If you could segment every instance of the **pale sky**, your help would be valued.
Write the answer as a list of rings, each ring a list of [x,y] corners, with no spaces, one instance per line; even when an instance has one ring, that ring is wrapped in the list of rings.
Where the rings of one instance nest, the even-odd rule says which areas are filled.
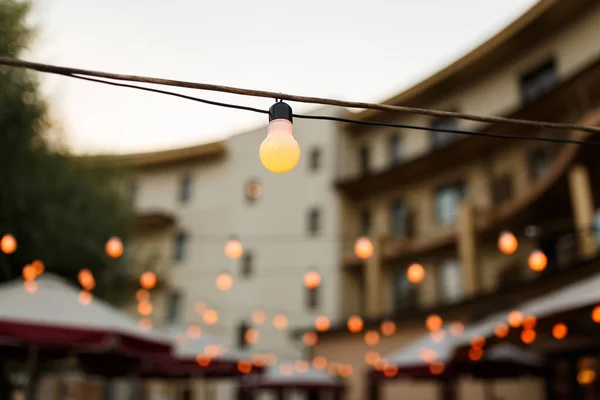
[[[26,60],[113,72],[160,77],[348,100],[379,102],[426,77],[471,49],[499,30],[534,4],[534,0],[219,0],[34,0],[33,20],[39,31],[35,48],[25,56]],[[162,95],[45,75],[43,79],[44,90],[49,99],[54,118],[59,121],[73,150],[79,152],[125,152],[153,150],[185,146],[213,140],[266,123],[265,116],[242,111],[224,109]],[[267,108],[274,101],[197,91],[183,91],[195,96]],[[315,106],[290,103],[296,112],[305,112]]]

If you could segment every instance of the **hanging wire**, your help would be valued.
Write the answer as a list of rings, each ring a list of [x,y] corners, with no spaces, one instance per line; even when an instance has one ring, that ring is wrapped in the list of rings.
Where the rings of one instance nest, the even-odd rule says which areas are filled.
[[[363,125],[433,132],[439,132],[455,134],[467,136],[479,136],[500,139],[521,140],[556,143],[600,146],[600,142],[587,141],[565,138],[557,138],[538,136],[533,136],[502,134],[470,130],[428,127],[409,124],[399,124],[360,120],[340,117],[315,115],[297,114],[293,114],[294,119],[321,120]],[[56,73],[56,74],[82,80],[105,84],[113,86],[129,88],[150,92],[167,95],[211,105],[227,108],[253,112],[263,114],[269,114],[267,110],[236,104],[214,101],[169,91],[130,84],[120,83],[73,74],[67,73]]]
[[[252,89],[247,89],[211,84],[199,83],[141,76],[120,74],[58,66],[0,57],[0,65],[22,68],[43,72],[69,76],[75,75],[125,81],[145,83],[227,93],[239,95],[277,99],[306,103],[337,106],[350,108],[379,110],[380,111],[399,112],[445,118],[453,118],[488,123],[500,123],[542,128],[569,130],[576,130],[593,133],[600,133],[600,127],[584,126],[575,124],[525,120],[504,117],[484,116],[456,112],[435,110],[415,107],[345,101],[334,99],[278,93]]]

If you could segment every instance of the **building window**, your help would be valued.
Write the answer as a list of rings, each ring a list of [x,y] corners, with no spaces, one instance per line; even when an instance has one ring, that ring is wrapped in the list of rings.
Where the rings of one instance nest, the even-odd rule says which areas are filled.
[[[362,175],[368,175],[370,170],[370,153],[368,147],[364,146],[360,148],[360,171]]]
[[[540,178],[544,173],[549,163],[548,155],[545,151],[541,149],[537,149],[530,154],[529,159],[529,176],[530,180],[535,180]]]
[[[321,211],[317,208],[312,208],[308,214],[308,234],[312,236],[316,236],[316,235],[320,234],[321,228]]]
[[[401,201],[397,201],[392,204],[391,209],[391,229],[390,229],[392,236],[411,237],[410,227],[409,214],[408,209],[405,204]]]
[[[179,232],[177,236],[176,235],[175,250],[175,254],[174,256],[176,261],[182,261],[185,257],[187,241],[187,234],[184,232]]]
[[[169,295],[168,308],[166,319],[166,323],[173,323],[177,321],[179,317],[180,313],[181,302],[182,296],[179,291],[171,291]]]
[[[319,296],[319,287],[315,287],[317,288],[306,288],[307,298],[307,308],[310,310],[314,310],[318,308]]]
[[[409,309],[416,305],[416,294],[415,285],[411,284],[408,280],[406,271],[405,267],[397,270],[395,274],[394,281],[394,307],[395,311],[399,311]]]
[[[238,348],[242,349],[243,350],[247,348],[248,344],[246,340],[246,334],[250,327],[245,321],[242,321],[238,326]]]
[[[432,145],[435,150],[443,148],[456,141],[460,136],[457,134],[443,131],[444,129],[453,130],[458,129],[458,120],[454,118],[449,118],[446,117],[442,118],[437,118],[433,120],[430,125],[432,129],[436,129],[431,131]]]
[[[511,199],[514,194],[514,189],[513,180],[511,175],[507,173],[503,175],[495,177],[492,181],[492,191],[493,203],[496,205],[502,204],[504,202]]]
[[[180,182],[180,202],[182,203],[186,203],[191,197],[191,193],[192,179],[191,175],[187,174],[182,177],[182,178]]]
[[[555,60],[551,59],[522,75],[520,82],[522,100],[525,104],[536,100],[550,91],[560,83],[560,78],[557,71]]]
[[[252,252],[247,250],[248,251],[245,251],[242,257],[241,275],[245,278],[250,278],[253,273],[253,257],[254,257]]]
[[[258,181],[252,180],[246,185],[245,192],[245,197],[247,202],[249,203],[253,203],[261,196],[262,192],[262,187]]]
[[[318,148],[314,148],[310,151],[309,158],[309,168],[312,172],[316,172],[321,168],[322,158],[321,150]]]
[[[397,165],[401,161],[402,157],[402,141],[399,135],[394,134],[389,137],[389,161],[390,165]]]
[[[455,223],[457,219],[459,205],[464,200],[466,192],[465,186],[463,182],[459,182],[454,184],[441,187],[436,191],[436,213],[438,222],[443,225],[447,225]]]
[[[442,303],[454,303],[461,300],[464,294],[463,285],[463,280],[461,266],[458,260],[451,259],[443,262],[438,266],[438,277],[437,281],[439,300]]]
[[[369,209],[365,208],[366,209],[363,209],[361,213],[360,226],[360,234],[364,236],[368,235],[370,230],[371,220],[371,213]]]

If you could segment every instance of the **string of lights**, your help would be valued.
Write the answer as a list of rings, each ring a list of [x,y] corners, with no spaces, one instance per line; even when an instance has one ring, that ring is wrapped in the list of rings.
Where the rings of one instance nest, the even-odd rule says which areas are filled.
[[[358,109],[369,109],[383,111],[408,113],[436,117],[454,118],[486,123],[498,123],[518,125],[541,128],[568,130],[577,130],[592,133],[600,133],[600,127],[584,126],[575,124],[528,120],[489,116],[483,116],[471,114],[422,108],[362,102],[356,102],[309,96],[303,96],[259,90],[239,88],[219,85],[141,76],[120,74],[59,66],[0,57],[0,65],[22,68],[48,73],[72,76],[76,75],[124,81],[152,84],[227,93],[247,96],[258,97],[306,103],[337,106]]]
[[[408,124],[387,123],[372,121],[366,121],[341,117],[317,115],[311,115],[292,113],[293,118],[312,120],[320,120],[372,126],[385,127],[410,130],[415,130],[429,132],[439,132],[448,133],[466,136],[479,136],[500,139],[521,140],[569,144],[588,145],[599,146],[600,142],[588,141],[565,138],[557,138],[541,136],[530,136],[492,133],[472,130],[430,127]],[[136,85],[120,83],[72,74],[64,73],[56,73],[56,74],[82,80],[115,86],[141,90],[171,96],[215,106],[253,112],[263,114],[269,114],[270,111],[237,104],[215,101],[174,92]]]

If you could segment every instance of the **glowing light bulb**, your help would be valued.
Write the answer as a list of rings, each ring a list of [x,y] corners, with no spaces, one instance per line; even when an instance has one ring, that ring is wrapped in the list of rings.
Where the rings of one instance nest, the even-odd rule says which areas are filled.
[[[503,323],[498,323],[494,329],[495,336],[501,339],[505,338],[508,334],[510,329],[509,326]]]
[[[17,242],[13,235],[9,234],[5,234],[0,240],[0,249],[6,254],[11,254],[15,252],[17,248]]]
[[[327,364],[327,360],[325,357],[321,356],[315,356],[312,363],[313,367],[314,368],[318,370],[322,370],[326,368]]]
[[[151,303],[148,301],[142,301],[138,303],[138,313],[142,316],[147,317],[151,315],[153,311],[153,307]]]
[[[243,247],[241,243],[238,239],[234,238],[231,238],[227,243],[224,250],[226,256],[231,259],[233,260],[238,259],[242,256],[243,252]]]
[[[369,258],[373,255],[374,249],[373,244],[368,237],[359,237],[356,242],[354,248],[355,255],[359,258],[364,260]]]
[[[457,337],[462,335],[464,331],[464,326],[461,322],[457,321],[450,324],[449,328],[449,332],[451,336]]]
[[[95,280],[92,273],[89,269],[82,269],[78,274],[78,280],[80,284],[84,289],[88,291],[92,290],[95,286]]]
[[[196,360],[197,364],[201,367],[207,367],[209,366],[211,362],[211,358],[203,354],[199,354],[196,358]]]
[[[238,362],[238,369],[242,374],[246,374],[250,373],[252,369],[252,365],[251,362],[244,360],[242,360]]]
[[[145,301],[149,301],[150,299],[150,294],[147,290],[143,289],[138,289],[136,292],[136,298],[138,302]]]
[[[40,260],[35,260],[31,264],[35,270],[36,275],[41,275],[44,273],[45,269],[45,264]]]
[[[526,344],[530,344],[534,342],[536,338],[536,334],[535,330],[531,329],[524,329],[521,333],[521,340]]]
[[[227,291],[231,288],[233,284],[233,280],[232,276],[228,273],[227,272],[223,272],[218,275],[216,279],[216,285],[219,290],[223,291]]]
[[[531,270],[536,271],[534,272],[539,272],[543,271],[546,267],[548,261],[546,255],[542,251],[536,250],[531,253],[528,259],[528,264]]]
[[[592,320],[596,323],[600,323],[600,306],[597,306],[593,309],[592,314]]]
[[[552,334],[555,339],[560,340],[564,339],[567,335],[568,331],[568,327],[563,323],[558,323],[553,326],[552,330]]]
[[[504,254],[509,255],[514,254],[518,246],[518,242],[514,234],[508,231],[503,231],[499,237],[498,242],[498,247],[500,251]]]
[[[105,247],[105,251],[108,256],[112,258],[119,258],[123,253],[123,244],[121,240],[117,237],[113,236],[106,242]]]
[[[296,371],[296,373],[301,374],[308,372],[308,370],[309,366],[307,361],[303,360],[298,360],[294,363],[294,367]]]
[[[258,342],[260,337],[259,333],[256,329],[252,328],[245,331],[244,338],[245,342],[249,344],[254,344]]]
[[[364,324],[362,318],[356,315],[349,318],[348,317],[347,326],[349,331],[353,333],[355,333],[360,332],[363,328]]]
[[[509,312],[507,320],[510,326],[514,328],[518,328],[523,322],[523,315],[520,311],[516,310]]]
[[[269,109],[269,124],[266,138],[262,143],[259,150],[259,157],[264,167],[268,170],[275,173],[285,173],[290,171],[295,168],[299,161],[301,152],[300,147],[293,136],[292,111],[291,107],[287,104],[282,102],[277,102]]]
[[[189,325],[187,329],[187,335],[191,338],[196,339],[200,337],[202,332],[202,330],[200,326],[198,325]]]
[[[305,332],[303,335],[303,341],[304,345],[311,347],[316,345],[318,341],[318,335],[314,332]]]
[[[321,315],[323,316],[318,316],[315,320],[315,329],[320,332],[324,332],[328,330],[330,326],[330,321],[328,317]]]
[[[396,331],[396,324],[392,321],[383,321],[380,328],[382,335],[387,336],[392,336]]]
[[[480,361],[484,354],[484,350],[479,347],[473,347],[469,349],[468,355],[469,359],[473,361]]]
[[[22,271],[22,275],[25,281],[30,282],[35,280],[36,276],[37,276],[36,271],[34,266],[30,264],[29,264],[24,267]]]
[[[140,277],[140,283],[141,287],[147,290],[149,290],[153,289],[156,285],[157,281],[157,277],[155,273],[153,272],[148,271],[143,273]]]
[[[371,330],[373,331],[367,331],[364,335],[364,341],[367,346],[373,346],[379,343],[380,339],[380,335],[377,331]]]
[[[288,319],[286,315],[284,314],[276,314],[273,318],[273,325],[276,329],[281,330],[285,330],[288,326]]]
[[[428,316],[425,322],[425,325],[428,330],[434,332],[439,330],[442,328],[443,322],[442,318],[438,315],[433,314],[429,316]]]
[[[410,265],[407,270],[407,278],[411,283],[416,284],[422,282],[425,277],[425,271],[422,265],[421,264],[417,264],[415,263]]]
[[[217,323],[219,316],[217,311],[212,309],[208,309],[203,313],[203,318],[204,322],[208,325],[213,325]]]
[[[305,287],[309,289],[315,289],[319,287],[321,283],[321,277],[319,273],[316,271],[312,270],[305,273],[303,281]]]
[[[430,363],[429,368],[430,372],[434,375],[438,375],[442,374],[445,368],[445,366],[443,362],[435,362],[431,364]]]
[[[266,315],[264,311],[260,310],[257,310],[252,313],[251,318],[254,324],[259,325],[263,325],[265,321],[266,317]]]

